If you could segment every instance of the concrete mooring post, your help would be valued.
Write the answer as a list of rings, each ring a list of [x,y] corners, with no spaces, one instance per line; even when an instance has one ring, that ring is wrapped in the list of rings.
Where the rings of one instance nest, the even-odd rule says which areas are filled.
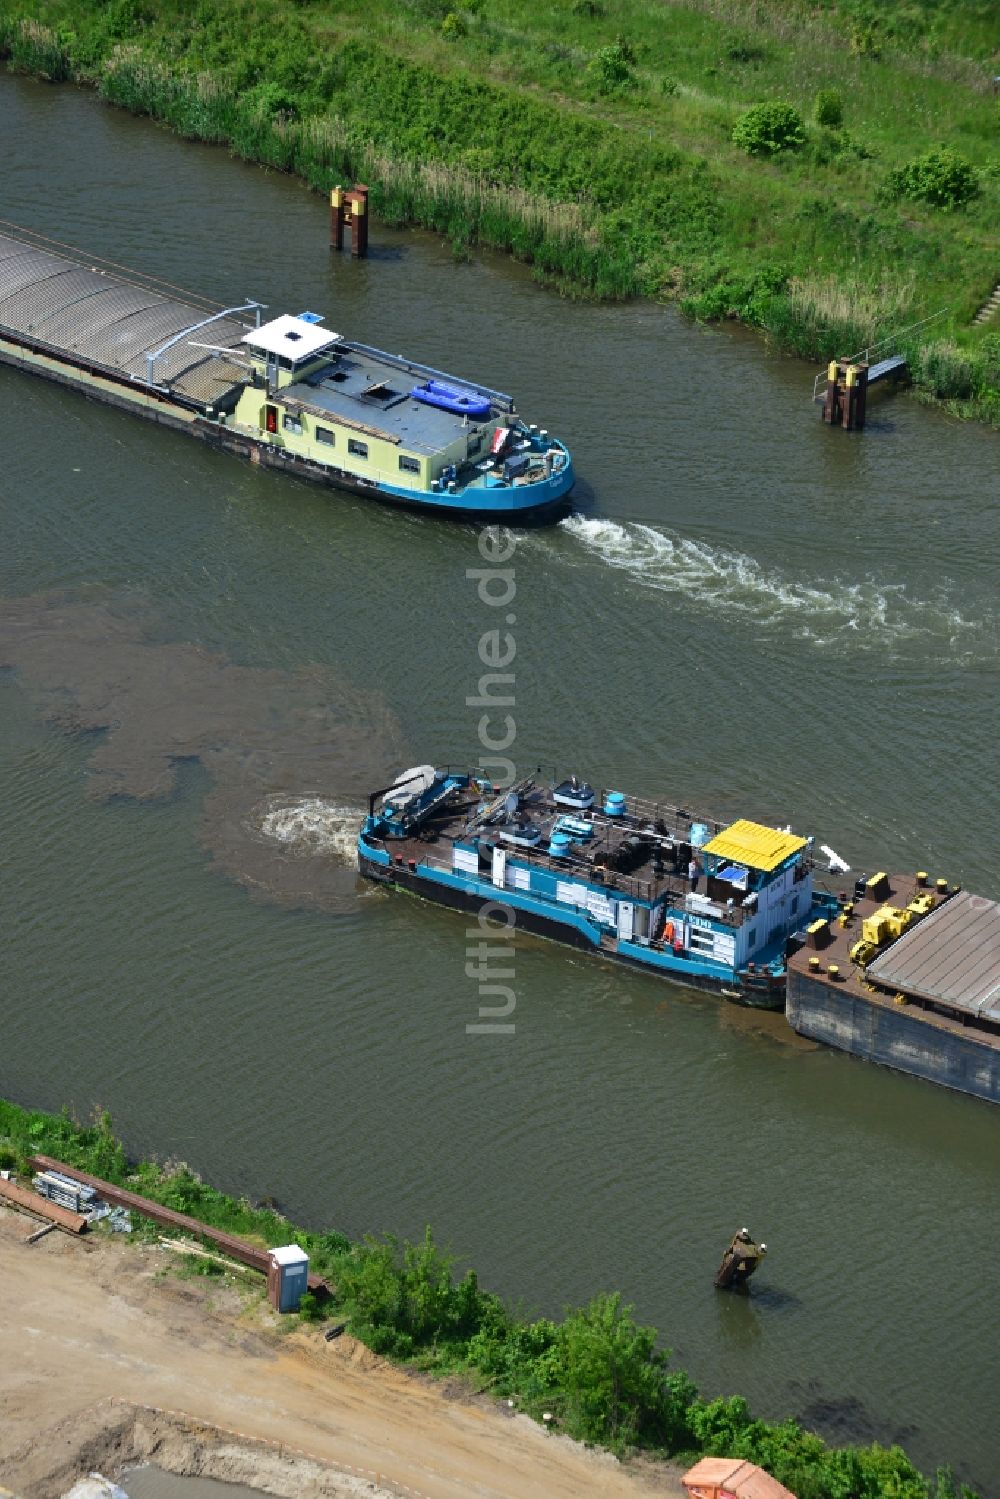
[[[862,430],[865,423],[867,387],[869,366],[865,361],[853,362],[846,359],[831,360],[828,366],[826,391],[823,406],[823,421],[831,425],[839,425],[848,430]]]
[[[365,258],[368,250],[368,186],[364,184],[355,184],[354,188],[346,191],[339,185],[330,191],[330,249],[342,250],[344,228],[350,225],[352,258]]]

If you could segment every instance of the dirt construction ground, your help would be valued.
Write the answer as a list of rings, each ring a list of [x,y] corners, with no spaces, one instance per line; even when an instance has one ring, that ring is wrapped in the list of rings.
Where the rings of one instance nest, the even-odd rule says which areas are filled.
[[[132,1462],[148,1460],[177,1472],[202,1474],[301,1499],[330,1495],[405,1495],[417,1499],[577,1499],[684,1495],[675,1474],[665,1467],[625,1467],[487,1401],[455,1393],[387,1365],[346,1335],[327,1344],[319,1332],[276,1317],[261,1299],[259,1278],[182,1278],[172,1271],[179,1257],[162,1246],[93,1238],[76,1240],[56,1231],[30,1246],[24,1242],[38,1222],[0,1207],[0,1484],[26,1499],[63,1495],[78,1477],[96,1468],[110,1477]]]

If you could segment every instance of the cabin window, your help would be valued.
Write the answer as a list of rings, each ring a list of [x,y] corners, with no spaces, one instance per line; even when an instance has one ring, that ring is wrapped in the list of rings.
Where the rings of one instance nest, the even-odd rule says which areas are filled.
[[[335,437],[334,433],[331,429],[321,426],[317,426],[315,430],[315,438],[318,443],[330,446],[334,446],[335,442]]]
[[[756,939],[756,927],[750,927],[747,934],[747,943],[749,948],[751,948],[755,945]]]
[[[353,455],[360,458],[367,459],[369,450],[367,444],[352,438],[348,440],[348,452]]]
[[[405,472],[416,473],[420,472],[420,461],[407,455],[399,455],[399,469]]]
[[[294,435],[302,435],[303,431],[303,425],[301,419],[297,416],[286,412],[283,416],[283,428]]]
[[[470,437],[468,444],[468,456],[471,458],[479,454],[482,449],[482,436]]]

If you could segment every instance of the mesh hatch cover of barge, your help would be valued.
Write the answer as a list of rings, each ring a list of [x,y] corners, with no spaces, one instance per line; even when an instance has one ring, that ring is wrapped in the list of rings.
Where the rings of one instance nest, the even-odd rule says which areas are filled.
[[[345,338],[324,327],[318,313],[285,314],[262,324],[263,303],[248,299],[233,307],[212,306],[164,282],[80,255],[61,243],[8,224],[18,235],[0,231],[0,360],[200,438],[263,465],[329,486],[444,516],[518,524],[552,520],[565,513],[575,476],[569,451],[559,439],[521,419],[510,395]],[[417,394],[437,391],[433,404]]]
[[[209,408],[247,375],[248,366],[237,348],[252,324],[251,316],[261,304],[250,303],[222,311],[170,298],[152,282],[89,268],[48,250],[0,233],[0,335],[11,334],[29,348],[65,361],[69,370],[88,371],[132,384],[155,384],[181,403],[200,410]],[[232,355],[192,347],[184,335],[210,327],[212,343]],[[153,382],[148,380],[150,358],[155,358]]]

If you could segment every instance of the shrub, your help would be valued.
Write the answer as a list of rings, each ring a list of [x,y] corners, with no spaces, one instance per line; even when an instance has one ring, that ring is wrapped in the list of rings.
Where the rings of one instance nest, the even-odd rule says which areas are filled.
[[[737,120],[732,132],[733,142],[751,155],[774,155],[784,151],[798,149],[805,141],[803,122],[799,113],[791,104],[777,101],[755,104]]]
[[[839,127],[843,122],[843,102],[839,93],[833,89],[821,89],[816,95],[814,103],[814,118],[819,125],[831,128]]]
[[[317,1297],[314,1293],[306,1291],[300,1298],[298,1309],[301,1318],[308,1322],[320,1320],[324,1314]]]
[[[16,1167],[17,1161],[16,1151],[8,1147],[0,1147],[0,1170],[12,1170]]]
[[[819,165],[847,163],[872,159],[875,153],[869,144],[854,137],[846,129],[835,130],[824,128],[811,138],[808,145],[809,157]]]
[[[1000,387],[1000,333],[988,333],[982,339],[979,350],[981,357],[985,381],[995,387]]]
[[[444,18],[441,25],[442,34],[450,40],[458,39],[466,36],[468,32],[468,25],[464,16],[451,10]]]
[[[556,1324],[548,1319],[538,1319],[530,1323],[518,1322],[498,1306],[468,1343],[465,1351],[469,1361],[501,1395],[516,1394],[522,1402],[530,1404],[547,1399],[552,1393],[558,1369],[558,1359],[554,1352],[557,1333]]]
[[[958,208],[977,196],[980,190],[977,174],[971,163],[950,147],[937,147],[925,153],[889,174],[887,186],[890,195],[920,200],[945,210]]]
[[[738,63],[750,63],[764,61],[767,56],[765,49],[738,35],[734,35],[729,38],[724,45],[724,55],[730,61]]]
[[[699,292],[684,299],[682,305],[686,313],[694,317],[707,320],[733,319],[759,326],[768,326],[770,314],[775,298],[784,293],[788,280],[788,269],[784,266],[765,262],[750,272],[740,275],[725,271],[706,281]]]
[[[859,20],[852,24],[850,34],[850,49],[856,56],[869,57],[877,60],[881,55],[881,37],[877,23],[873,21]]]
[[[600,92],[607,94],[635,86],[636,80],[632,68],[634,61],[634,54],[628,44],[619,40],[600,49],[589,65],[589,71],[596,77]]]
[[[573,14],[591,19],[598,19],[603,18],[606,12],[603,4],[598,0],[574,0],[572,7]]]
[[[660,78],[658,86],[660,93],[665,96],[675,96],[679,91],[679,84],[674,78],[668,75],[665,75]]]
[[[390,1235],[381,1241],[369,1237],[339,1268],[339,1292],[356,1328],[377,1352],[390,1352],[401,1358],[410,1357],[418,1348],[446,1341],[467,1340],[494,1311],[495,1298],[480,1291],[475,1273],[471,1270],[456,1284],[453,1278],[454,1257],[438,1248],[428,1227],[424,1239],[415,1245]]]
[[[211,1259],[192,1256],[190,1264],[190,1273],[195,1276],[204,1277],[220,1277],[225,1274],[224,1267],[215,1259]]]
[[[688,1440],[687,1411],[695,1396],[695,1387],[686,1376],[664,1374],[669,1354],[656,1348],[656,1330],[635,1324],[632,1306],[623,1306],[620,1294],[596,1296],[587,1307],[569,1312],[557,1331],[558,1363],[566,1402],[565,1419],[568,1434],[621,1451],[636,1442],[675,1450]]]

